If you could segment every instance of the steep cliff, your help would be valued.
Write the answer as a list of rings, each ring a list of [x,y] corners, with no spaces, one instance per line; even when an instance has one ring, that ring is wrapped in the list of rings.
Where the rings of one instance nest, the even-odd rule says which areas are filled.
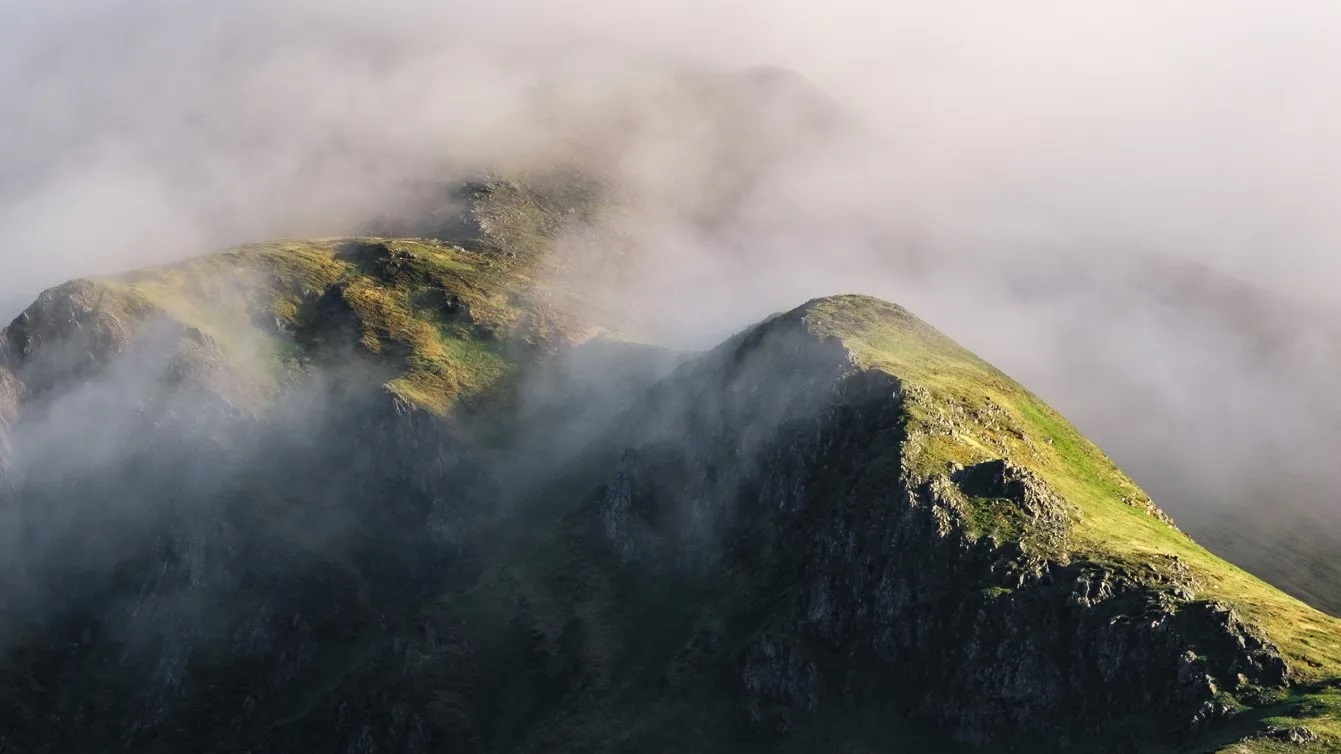
[[[517,575],[488,586],[493,595],[518,587],[516,616],[539,635],[573,642],[567,673],[583,678],[556,713],[566,737],[586,736],[573,749],[599,748],[620,729],[629,739],[716,750],[734,721],[754,731],[756,746],[778,732],[803,737],[835,714],[897,714],[973,744],[1012,742],[1033,750],[1144,750],[1161,744],[1203,750],[1243,735],[1236,725],[1300,708],[1316,709],[1325,731],[1341,644],[1337,623],[1210,556],[1189,540],[1091,445],[1023,389],[893,305],[860,297],[820,300],[761,325],[678,371],[630,413],[612,475],[531,554],[517,557]],[[675,700],[711,711],[697,736],[648,723],[639,705],[611,704],[618,694],[641,694],[650,708]],[[1243,752],[1275,744],[1262,738],[1237,744]],[[897,735],[867,743],[897,749]]]

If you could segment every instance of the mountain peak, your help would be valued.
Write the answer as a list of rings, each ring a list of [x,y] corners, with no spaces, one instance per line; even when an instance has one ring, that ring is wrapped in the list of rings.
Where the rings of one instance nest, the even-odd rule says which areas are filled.
[[[101,731],[129,722],[117,737],[188,748],[194,731],[209,731],[221,751],[241,751],[264,739],[275,752],[377,739],[390,749],[473,740],[481,751],[612,750],[622,743],[712,751],[736,740],[747,751],[818,738],[865,746],[922,739],[1058,749],[1095,735],[1136,745],[1187,741],[1271,752],[1277,728],[1328,744],[1340,741],[1341,625],[1210,554],[1188,537],[1090,441],[1023,386],[898,305],[860,294],[818,298],[746,329],[711,351],[642,369],[600,305],[547,276],[560,262],[544,248],[562,214],[517,184],[499,184],[481,197],[471,239],[354,238],[260,244],[116,277],[71,282],[46,292],[0,336],[0,504],[70,558],[58,565],[16,547],[14,570],[43,588],[11,589],[30,626],[4,638],[18,660],[0,673],[0,703],[19,721],[14,746],[96,752],[107,747]],[[74,431],[74,418],[97,417],[97,432]],[[86,526],[117,535],[88,547]],[[851,716],[883,722],[849,727]]]

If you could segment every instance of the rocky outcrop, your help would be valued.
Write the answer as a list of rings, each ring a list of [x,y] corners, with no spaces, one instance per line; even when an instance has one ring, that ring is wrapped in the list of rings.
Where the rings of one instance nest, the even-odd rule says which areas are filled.
[[[1033,741],[1044,749],[1119,728],[1155,738],[1189,735],[1226,712],[1219,695],[1250,686],[1284,686],[1290,675],[1278,651],[1220,605],[1195,599],[1196,581],[1179,561],[1150,565],[1079,561],[1068,552],[1071,507],[1041,476],[999,459],[928,479],[914,477],[902,462],[905,418],[900,381],[879,372],[852,373],[845,358],[771,382],[765,395],[748,378],[770,351],[757,345],[738,372],[720,372],[743,379],[709,392],[689,388],[678,419],[660,418],[663,427],[712,426],[711,432],[684,432],[689,442],[673,443],[668,436],[626,453],[606,489],[601,512],[605,537],[625,567],[646,568],[675,563],[690,548],[708,548],[718,555],[706,578],[747,571],[793,597],[739,653],[740,696],[747,718],[762,726],[786,728],[792,715],[897,688],[895,707],[938,726],[965,742]]]
[[[3,489],[11,452],[9,445],[11,432],[14,422],[17,421],[25,388],[15,375],[4,367],[0,365],[0,489]],[[3,333],[0,332],[0,352],[4,347]]]
[[[740,677],[747,695],[747,715],[752,722],[759,723],[764,722],[764,714],[757,700],[766,699],[780,702],[790,708],[804,712],[814,712],[819,709],[821,697],[824,691],[821,671],[794,640],[778,637],[763,637],[749,644],[741,659]]]
[[[64,457],[33,457],[42,442],[71,437],[64,414],[38,413],[15,429],[28,454],[12,476],[4,524],[39,531],[41,539],[6,552],[0,650],[23,652],[0,668],[0,716],[19,721],[0,739],[22,751],[98,751],[111,739],[131,745],[166,740],[187,751],[200,743],[182,732],[198,727],[258,741],[244,731],[251,716],[284,717],[297,695],[327,682],[324,675],[361,652],[375,651],[400,667],[417,667],[416,651],[436,659],[422,673],[448,672],[436,640],[405,625],[429,596],[467,587],[479,577],[472,535],[495,516],[499,498],[491,470],[445,421],[385,390],[306,387],[279,403],[265,420],[238,411],[206,389],[191,362],[168,353],[168,363],[136,365],[171,390],[144,401],[114,390],[61,401],[102,419],[88,443],[61,446]],[[452,683],[386,673],[331,699],[324,695],[307,721],[308,740],[289,740],[287,752],[321,741],[358,751],[364,738],[403,751],[452,740],[466,728],[398,712],[396,695],[414,687],[419,711],[430,707],[432,689],[448,689]],[[61,681],[71,677],[99,679],[95,687]],[[101,368],[112,376],[122,367],[114,359]],[[58,563],[44,559],[52,551],[66,553]]]
[[[856,384],[840,379],[854,368],[845,349],[838,342],[817,342],[800,329],[795,321],[778,317],[731,340],[662,381],[627,419],[619,433],[628,444],[605,490],[601,516],[608,538],[624,561],[702,573],[719,561],[747,511],[741,509],[737,489],[752,479],[770,478],[785,485],[776,475],[789,473],[777,467],[769,449],[778,433],[791,431],[785,426],[821,414],[835,397],[835,384],[848,391]]]
[[[6,328],[7,349],[11,366],[36,393],[71,380],[90,376],[106,365],[132,338],[137,326],[137,312],[129,308],[99,284],[78,280],[45,291]]]
[[[472,533],[498,513],[499,491],[493,473],[466,440],[449,423],[383,387],[338,422],[336,431],[348,437],[348,443],[338,451],[348,459],[341,462],[343,474],[353,495],[377,503],[367,512],[380,520],[421,530],[439,547],[460,548]]]

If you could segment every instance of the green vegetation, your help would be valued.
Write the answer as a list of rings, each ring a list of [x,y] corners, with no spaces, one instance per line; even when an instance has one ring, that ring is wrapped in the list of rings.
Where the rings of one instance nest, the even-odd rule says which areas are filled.
[[[601,209],[599,183],[571,170],[533,178],[527,183],[501,177],[469,187],[469,219],[478,226],[472,235],[457,240],[364,238],[287,241],[249,245],[153,269],[77,283],[79,303],[131,334],[153,320],[183,327],[184,361],[202,382],[240,406],[259,411],[287,384],[307,372],[325,348],[353,346],[378,367],[388,389],[435,414],[504,397],[518,366],[537,353],[604,334],[628,338],[601,324],[610,317],[554,272],[563,264],[562,256],[544,253],[570,223],[591,219]]]
[[[1097,448],[1043,402],[1008,377],[901,308],[868,296],[841,296],[812,302],[801,310],[809,328],[818,335],[841,339],[860,368],[882,370],[904,381],[910,426],[905,463],[914,476],[926,479],[946,473],[956,464],[965,466],[1001,457],[1038,472],[1070,505],[1073,528],[1070,548],[1073,555],[1140,568],[1173,556],[1191,568],[1200,597],[1224,601],[1278,644],[1301,684],[1341,677],[1341,622],[1314,609],[1211,554],[1187,537]],[[1001,517],[988,510],[975,515],[989,529]],[[978,501],[990,509],[992,501]]]
[[[1219,732],[1209,741],[1207,750],[1223,754],[1275,754],[1279,752],[1318,751],[1341,751],[1341,688],[1324,686],[1280,692],[1273,698],[1263,700],[1266,704],[1247,711],[1229,727]],[[1289,730],[1307,729],[1309,738],[1317,737],[1305,745],[1289,739]]]
[[[436,593],[404,620],[438,621],[467,637],[444,644],[404,631],[421,655],[414,692],[440,696],[429,708],[446,729],[476,729],[498,750],[575,750],[618,750],[651,741],[688,750],[805,750],[821,744],[849,751],[878,751],[891,740],[943,748],[944,737],[904,723],[877,699],[886,680],[861,667],[848,671],[871,695],[830,696],[814,715],[797,715],[773,699],[764,717],[789,720],[790,738],[739,724],[736,659],[765,633],[792,631],[801,558],[792,541],[758,534],[780,528],[776,510],[756,511],[748,551],[707,582],[619,563],[600,524],[602,494],[617,464],[623,438],[603,438],[544,471],[553,476],[471,534],[480,577],[468,586]],[[486,429],[470,436],[506,458],[512,427],[506,407],[520,375],[549,352],[604,334],[623,338],[562,256],[547,252],[569,223],[602,213],[597,183],[560,180],[542,191],[503,179],[473,188],[474,238],[450,240],[361,238],[261,243],[150,270],[76,284],[70,294],[128,334],[157,321],[176,327],[175,358],[206,387],[259,413],[287,387],[332,364],[373,388],[381,387],[438,416],[477,418]],[[870,440],[861,469],[822,483],[815,507],[851,505],[855,529],[898,481],[929,485],[964,514],[956,519],[975,543],[1018,541],[1050,558],[1098,563],[1137,580],[1177,573],[1200,599],[1222,602],[1278,647],[1292,670],[1292,688],[1266,691],[1249,705],[1226,693],[1223,702],[1238,714],[1210,743],[1226,753],[1290,751],[1295,745],[1257,732],[1306,726],[1325,748],[1341,748],[1341,666],[1341,622],[1298,602],[1196,545],[1095,446],[1025,388],[898,306],[861,295],[812,301],[784,318],[845,347],[854,369],[885,372],[903,385],[903,429]],[[380,693],[406,680],[377,641],[355,632],[335,639],[318,676],[293,696],[269,702],[276,729],[300,723],[351,687]],[[1022,503],[964,482],[968,470],[998,459],[1026,472],[1066,523],[1042,535]],[[302,521],[287,521],[286,499],[253,502],[263,532],[302,531]],[[340,570],[371,594],[378,564],[337,558]],[[1029,590],[975,585],[963,598],[1011,604]],[[477,664],[484,676],[474,690],[451,672],[458,654]],[[811,536],[803,521],[791,535]]]
[[[350,344],[385,368],[387,388],[426,409],[442,415],[458,404],[491,399],[503,394],[518,365],[532,354],[565,342],[577,342],[602,332],[582,319],[582,301],[574,294],[535,284],[533,260],[427,240],[366,238],[253,245],[127,275],[93,281],[119,305],[98,304],[140,322],[159,316],[198,332],[218,349],[212,365],[229,374],[231,385],[220,391],[247,406],[262,406],[280,386],[321,358],[321,348]]]

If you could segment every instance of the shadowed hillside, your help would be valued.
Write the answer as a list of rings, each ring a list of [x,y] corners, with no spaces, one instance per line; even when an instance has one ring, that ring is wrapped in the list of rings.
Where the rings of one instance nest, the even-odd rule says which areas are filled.
[[[1341,747],[1341,625],[1200,548],[1101,452],[1037,397],[900,307],[861,295],[818,299],[747,329],[706,354],[681,354],[638,343],[600,299],[553,282],[564,260],[548,249],[572,215],[555,198],[516,181],[476,186],[468,209],[473,235],[447,240],[361,238],[256,245],[113,278],[76,281],[43,293],[2,335],[0,387],[4,551],[0,689],[3,751],[634,751],[920,750],[1257,751]]]

